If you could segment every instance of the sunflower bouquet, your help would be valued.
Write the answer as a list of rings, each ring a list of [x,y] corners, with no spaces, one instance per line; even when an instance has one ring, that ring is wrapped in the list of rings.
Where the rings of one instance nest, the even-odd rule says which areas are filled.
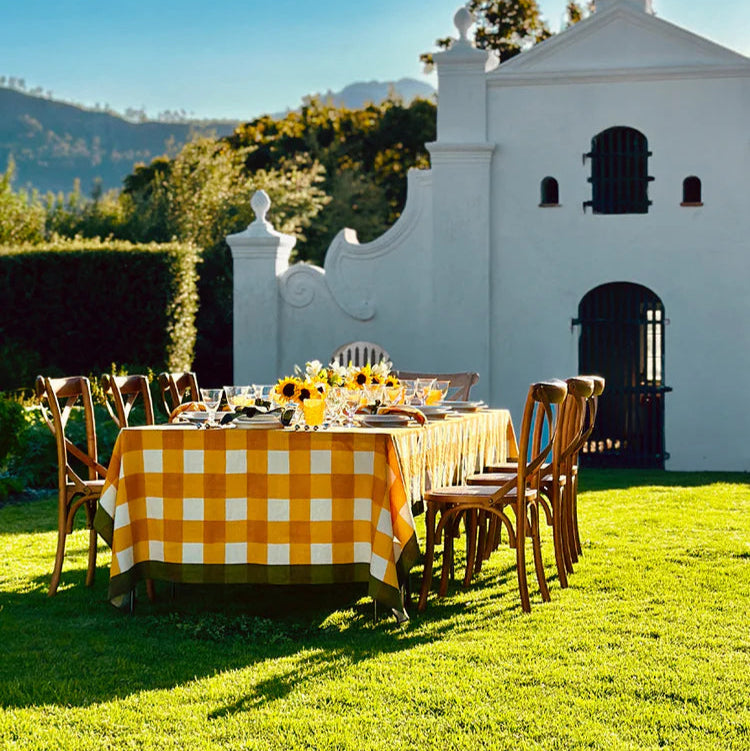
[[[374,386],[383,386],[389,388],[399,388],[398,378],[391,372],[392,363],[384,361],[371,365],[359,366],[343,366],[334,362],[324,365],[318,359],[306,363],[304,369],[296,365],[293,375],[280,378],[273,391],[274,400],[282,404],[292,403],[301,404],[309,398],[324,398],[329,389],[339,387],[355,390],[364,390]]]

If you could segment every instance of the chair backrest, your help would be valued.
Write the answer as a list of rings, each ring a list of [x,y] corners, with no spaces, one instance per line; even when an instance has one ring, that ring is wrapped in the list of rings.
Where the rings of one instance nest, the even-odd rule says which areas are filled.
[[[347,366],[351,363],[356,367],[362,367],[368,364],[376,364],[381,361],[390,361],[390,355],[379,345],[371,342],[361,341],[355,341],[341,346],[334,351],[331,357],[331,361],[343,366]]]
[[[109,413],[116,425],[121,429],[129,426],[129,416],[134,404],[140,395],[142,399],[146,425],[153,425],[155,421],[152,399],[148,379],[145,375],[137,375],[117,376],[105,374],[102,378],[102,386],[106,400],[106,405]]]
[[[560,423],[557,435],[558,439],[553,449],[553,476],[559,476],[561,471],[566,472],[570,469],[574,456],[580,448],[582,437],[587,428],[588,403],[594,392],[595,384],[593,377],[577,376],[566,380],[568,392],[560,412]]]
[[[586,413],[583,430],[580,438],[573,451],[573,461],[575,462],[578,454],[585,445],[594,429],[598,407],[598,400],[605,388],[606,383],[603,377],[596,375],[589,375],[581,377],[589,379],[593,382],[593,391],[586,401]]]
[[[404,379],[411,380],[421,378],[434,378],[440,380],[446,380],[450,383],[448,399],[459,401],[468,401],[470,397],[471,388],[479,381],[479,374],[475,372],[443,373],[427,373],[398,370],[396,374],[399,379]]]
[[[42,409],[43,416],[56,441],[58,462],[58,477],[60,488],[71,485],[81,492],[87,492],[86,483],[75,470],[71,463],[72,457],[87,467],[88,481],[106,477],[107,469],[98,462],[97,441],[93,403],[89,379],[83,376],[78,376],[63,378],[46,378],[40,375],[35,381],[35,392]],[[66,427],[73,410],[78,404],[83,408],[85,428],[85,449],[75,444],[66,434]]]
[[[192,372],[173,373],[163,372],[158,375],[159,392],[161,396],[163,409],[168,416],[182,403],[189,391],[188,401],[200,401],[200,394],[196,374]]]
[[[549,456],[555,444],[557,431],[560,423],[559,417],[560,411],[559,407],[567,396],[568,386],[564,381],[554,379],[535,383],[530,386],[524,408],[519,439],[519,457],[517,477],[519,492],[519,499],[523,498],[522,488],[539,473],[540,469]],[[526,463],[519,460],[526,456]]]

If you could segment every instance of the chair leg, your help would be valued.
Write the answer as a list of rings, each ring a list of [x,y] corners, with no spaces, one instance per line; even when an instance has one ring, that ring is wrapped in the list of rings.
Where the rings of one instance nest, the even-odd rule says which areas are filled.
[[[466,533],[467,537],[466,554],[466,564],[463,584],[464,588],[469,586],[474,573],[475,561],[477,554],[477,544],[478,526],[477,519],[479,512],[475,510],[471,510],[466,513],[465,520]]]
[[[574,543],[571,550],[574,551],[575,555],[573,559],[574,563],[578,561],[578,556],[582,555],[582,550],[579,533],[577,507],[577,498],[578,484],[577,475],[573,477],[571,485],[571,521],[573,533],[573,539]]]
[[[535,568],[538,583],[543,601],[550,602],[550,595],[545,574],[541,551],[539,517],[539,512],[537,507],[530,507],[531,527],[530,533],[532,540],[532,544]]]
[[[86,587],[92,587],[95,581],[97,552],[97,531],[92,527],[89,532],[89,540],[88,563],[86,579]]]
[[[63,522],[63,524],[58,531],[58,539],[56,555],[53,571],[48,594],[51,597],[55,595],[58,588],[61,576],[67,533]]]
[[[481,572],[483,562],[485,558],[484,553],[487,543],[488,521],[486,512],[480,511],[478,515],[478,539],[474,569],[477,573]]]
[[[552,488],[551,494],[552,514],[552,529],[555,561],[561,588],[565,588],[568,586],[567,573],[568,566],[566,549],[566,516],[559,485],[555,484]]]
[[[522,514],[516,521],[516,564],[519,593],[523,611],[528,613],[531,609],[528,588],[526,565],[525,537],[526,515]]]
[[[454,558],[454,531],[458,524],[460,517],[456,517],[455,524],[446,524],[443,533],[443,557],[440,586],[438,593],[439,598],[445,597],[447,593],[449,582],[453,574]]]
[[[426,537],[424,561],[421,590],[418,605],[418,611],[422,612],[426,609],[427,600],[432,581],[432,575],[434,560],[435,532],[436,522],[436,511],[434,506],[428,503],[425,514],[426,533]]]
[[[148,599],[151,603],[155,602],[156,598],[154,581],[151,579],[146,579],[146,590]]]

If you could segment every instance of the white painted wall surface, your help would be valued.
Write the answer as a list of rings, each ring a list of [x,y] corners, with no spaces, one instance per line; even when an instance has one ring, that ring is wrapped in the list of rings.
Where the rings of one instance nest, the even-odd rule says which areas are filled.
[[[516,421],[529,383],[547,377],[565,377],[578,372],[578,329],[570,328],[581,298],[596,285],[622,280],[644,285],[661,297],[670,325],[666,327],[665,382],[675,390],[666,396],[666,438],[670,469],[750,470],[750,445],[744,429],[750,402],[742,383],[750,371],[750,217],[747,182],[750,171],[750,61],[648,14],[649,2],[609,0],[594,17],[494,70],[492,60],[459,41],[452,50],[438,55],[439,88],[438,139],[430,148],[433,169],[410,173],[407,206],[401,219],[379,240],[359,246],[350,233],[340,233],[328,252],[324,270],[298,264],[286,270],[266,254],[264,261],[235,258],[235,381],[248,382],[270,373],[264,331],[276,333],[273,360],[279,376],[311,358],[323,359],[347,340],[369,340],[383,345],[397,367],[410,370],[477,370],[482,376],[474,392],[494,405],[511,407]],[[594,135],[612,126],[633,126],[648,138],[651,207],[646,215],[603,216],[582,211],[583,202],[590,199],[590,164],[582,161]],[[681,208],[683,179],[692,174],[702,179],[703,208]],[[558,179],[561,207],[540,209],[540,182],[546,175]],[[465,37],[465,19],[458,18],[459,38]],[[739,382],[738,395],[729,392]]]

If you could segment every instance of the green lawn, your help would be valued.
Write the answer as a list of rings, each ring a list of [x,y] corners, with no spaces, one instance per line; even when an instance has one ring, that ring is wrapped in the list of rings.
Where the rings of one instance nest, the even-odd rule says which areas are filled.
[[[750,749],[750,476],[738,475],[584,471],[580,508],[584,553],[566,591],[556,584],[549,533],[544,541],[553,601],[544,605],[533,588],[531,615],[521,614],[510,550],[501,549],[467,592],[456,583],[445,600],[431,599],[427,612],[398,627],[392,617],[373,623],[371,603],[357,590],[236,588],[160,587],[157,605],[140,598],[133,618],[113,608],[106,601],[109,551],[102,546],[95,588],[84,588],[86,536],[75,533],[57,598],[46,598],[55,545],[55,502],[52,497],[0,508],[0,749],[420,749]]]

